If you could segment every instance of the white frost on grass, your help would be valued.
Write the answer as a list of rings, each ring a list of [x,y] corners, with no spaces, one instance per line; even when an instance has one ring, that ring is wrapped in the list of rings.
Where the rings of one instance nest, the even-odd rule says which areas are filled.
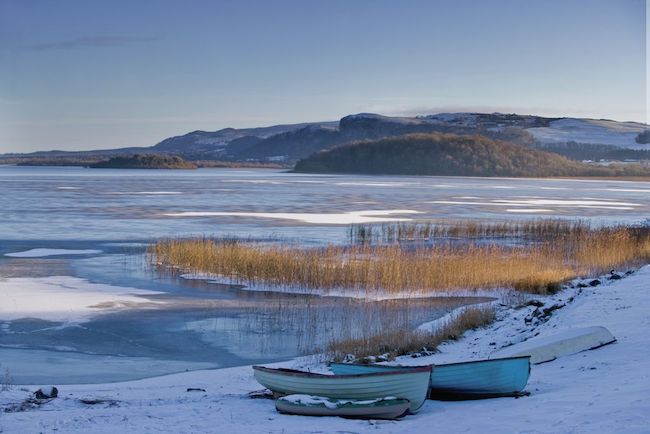
[[[159,292],[134,288],[92,283],[84,279],[68,276],[53,276],[38,278],[9,278],[0,280],[0,320],[13,320],[23,318],[38,318],[52,321],[73,322],[83,321],[96,314],[109,310],[132,308],[142,308],[156,302],[143,297],[149,295],[159,294]]]
[[[647,433],[650,425],[650,402],[647,397],[650,386],[650,316],[650,265],[629,277],[592,288],[568,289],[550,297],[538,297],[547,307],[556,303],[567,305],[554,311],[548,322],[527,324],[523,319],[536,308],[532,306],[515,309],[504,308],[498,311],[498,321],[489,327],[467,332],[461,339],[440,346],[437,354],[419,358],[403,357],[395,362],[405,365],[420,365],[486,358],[499,348],[535,336],[549,336],[564,328],[597,325],[606,326],[617,338],[618,342],[595,350],[567,356],[548,363],[532,366],[531,377],[526,390],[532,394],[526,397],[444,402],[428,400],[416,415],[410,415],[398,421],[376,422],[329,417],[317,418],[278,414],[271,400],[247,398],[246,393],[262,388],[255,380],[250,366],[189,372],[130,382],[96,385],[59,386],[60,397],[30,411],[3,413],[1,423],[5,432],[42,432],[45,427],[56,427],[58,432],[86,434],[114,431],[117,425],[122,432],[193,433],[246,433],[257,432],[293,434],[309,432],[415,433],[445,432],[516,433]],[[28,397],[35,387],[24,391],[17,387],[0,395],[0,407],[18,403]],[[323,364],[299,359],[281,365],[318,371],[325,369]],[[78,402],[79,398],[105,398],[116,402],[90,406]],[[203,388],[205,392],[188,392],[187,388]]]
[[[89,249],[76,250],[70,249],[58,249],[40,248],[36,248],[25,251],[9,253],[4,254],[8,257],[23,258],[33,258],[53,256],[68,255],[75,255],[98,254],[103,252],[101,250]]]
[[[261,212],[190,212],[192,211],[161,214],[168,217],[241,217],[264,218],[286,220],[298,221],[311,224],[331,224],[342,225],[368,223],[410,221],[410,218],[396,217],[387,217],[391,215],[402,215],[417,214],[421,212],[413,210],[397,210],[379,210],[353,211],[337,213],[281,213],[271,212],[267,213]]]

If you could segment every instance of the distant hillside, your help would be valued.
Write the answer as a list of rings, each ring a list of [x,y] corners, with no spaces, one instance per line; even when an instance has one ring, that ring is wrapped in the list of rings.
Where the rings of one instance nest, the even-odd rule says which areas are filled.
[[[402,135],[398,137],[359,142],[320,152],[298,162],[295,167],[295,172],[330,173],[388,174],[458,176],[499,176],[532,177],[565,176],[646,176],[650,175],[650,169],[636,165],[602,166],[589,165],[568,159],[559,155],[545,152],[503,141],[494,140],[478,135],[463,135],[434,133]]]
[[[195,169],[198,167],[177,156],[159,155],[141,155],[138,154],[130,156],[122,156],[114,157],[106,161],[102,161],[88,166],[94,168],[109,168],[132,169]]]
[[[631,122],[570,118],[552,118],[530,115],[495,113],[443,113],[413,117],[398,117],[369,113],[360,113],[346,116],[335,122],[314,122],[239,129],[227,128],[216,131],[195,131],[165,139],[152,147],[111,149],[72,152],[58,151],[37,152],[29,154],[7,154],[0,156],[0,163],[21,162],[25,164],[61,164],[65,162],[84,161],[91,163],[97,160],[134,153],[144,154],[148,153],[178,155],[189,161],[250,164],[274,164],[291,167],[299,160],[305,158],[318,151],[330,149],[356,141],[378,139],[416,133],[430,133],[477,134],[490,138],[538,148],[548,147],[562,150],[566,154],[578,159],[594,159],[594,155],[602,154],[602,146],[615,146],[624,150],[649,151],[647,125]],[[637,153],[614,152],[610,155],[637,159]]]
[[[233,128],[225,128],[214,132],[204,131],[195,131],[179,136],[170,137],[153,146],[151,150],[155,152],[167,152],[179,154],[188,159],[222,159],[226,146],[230,144],[241,144],[243,138],[245,143],[252,141],[260,141],[269,137],[312,126],[336,126],[337,122],[317,122],[315,123],[307,123],[279,125],[264,127],[237,129]]]
[[[543,151],[559,154],[568,158],[580,161],[588,160],[593,161],[650,161],[650,149],[646,150],[625,148],[612,145],[605,145],[571,142],[566,143],[552,144],[536,144],[535,147]]]
[[[610,120],[563,118],[550,122],[547,127],[534,127],[527,130],[540,143],[551,144],[566,143],[570,142],[609,145],[625,148],[638,149],[649,149],[643,143],[636,140],[647,128],[644,124],[633,122],[618,122]]]
[[[343,117],[338,123],[338,127],[330,125],[311,125],[271,136],[253,143],[249,138],[246,143],[251,145],[243,147],[238,140],[234,140],[227,145],[221,155],[222,159],[235,161],[266,160],[290,163],[306,157],[317,151],[330,149],[354,141],[392,137],[414,133],[439,132],[448,132],[464,134],[476,133],[477,130],[488,136],[524,144],[532,144],[535,139],[523,129],[512,126],[516,123],[513,118],[521,120],[528,125],[546,125],[540,118],[527,116],[509,115],[509,119],[502,124],[503,128],[486,129],[481,122],[487,122],[490,127],[500,125],[493,115],[481,115],[479,124],[467,124],[456,122],[448,122],[434,118],[392,117],[369,113],[362,113]]]

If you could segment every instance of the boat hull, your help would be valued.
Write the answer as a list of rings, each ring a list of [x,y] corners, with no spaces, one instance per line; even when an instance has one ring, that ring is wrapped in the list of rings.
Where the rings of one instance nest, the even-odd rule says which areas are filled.
[[[530,376],[530,357],[524,356],[499,359],[491,359],[459,363],[436,365],[431,376],[429,397],[433,399],[474,399],[503,396],[516,396],[522,394]],[[377,372],[407,368],[401,367],[378,365],[367,365],[332,363],[330,368],[334,374],[343,375],[350,375],[368,372]]]
[[[607,328],[600,326],[591,326],[593,327],[575,328],[567,329],[551,336],[539,337],[533,338],[529,340],[506,348],[496,354],[501,357],[508,356],[518,356],[527,355],[531,357],[531,363],[538,364],[552,361],[558,358],[584,351],[598,348],[616,341],[616,339]]]
[[[307,403],[303,402],[299,399],[290,399],[299,395],[290,395],[285,398],[280,398],[275,401],[276,408],[280,413],[313,416],[336,416],[348,418],[373,419],[395,419],[409,413],[410,403],[407,399],[382,399],[367,401],[340,401],[324,398],[320,398],[316,400],[308,398]]]
[[[284,369],[275,369],[258,366],[253,366],[256,381],[276,394],[281,395],[301,394],[325,397],[334,399],[367,400],[389,397],[406,399],[410,402],[409,411],[414,414],[426,401],[432,366],[373,373],[366,373],[350,375],[323,375]]]

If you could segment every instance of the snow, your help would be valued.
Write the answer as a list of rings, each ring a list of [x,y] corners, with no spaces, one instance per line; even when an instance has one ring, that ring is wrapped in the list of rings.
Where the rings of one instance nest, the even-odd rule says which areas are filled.
[[[400,117],[386,116],[378,114],[372,113],[360,113],[356,114],[349,115],[342,119],[349,120],[379,120],[396,124],[405,125],[416,125],[425,124],[428,122],[424,119],[421,119],[409,117]]]
[[[520,209],[522,208],[519,209],[506,209],[506,212],[513,213],[547,213],[552,212],[552,209],[536,208]]]
[[[38,318],[51,321],[74,322],[80,322],[95,314],[100,313],[104,310],[112,310],[138,307],[142,308],[157,303],[144,297],[160,293],[154,291],[92,283],[84,279],[68,276],[53,276],[38,278],[12,278],[0,279],[0,320],[13,320],[23,318]]]
[[[394,217],[387,217],[394,214],[402,215],[405,214],[416,214],[420,211],[408,210],[369,210],[367,211],[353,211],[337,213],[303,213],[253,212],[185,212],[165,213],[161,215],[169,217],[241,217],[264,218],[287,220],[297,221],[312,224],[333,224],[340,225],[368,223],[410,221],[410,218]]]
[[[437,200],[428,202],[435,204],[458,205],[492,206],[519,207],[544,206],[558,208],[595,209],[620,210],[632,210],[644,206],[643,204],[631,202],[625,202],[614,200],[599,200],[573,199],[521,198],[515,199],[495,199],[487,201],[475,200]],[[551,209],[539,209],[529,208],[520,210],[514,209],[507,209],[506,212],[551,212]]]
[[[32,258],[52,256],[67,255],[75,255],[98,254],[103,252],[101,250],[89,249],[80,250],[64,249],[35,248],[26,251],[7,253],[4,255],[8,257],[23,258]]]
[[[563,143],[571,141],[580,143],[603,144],[629,148],[647,149],[647,145],[641,145],[635,142],[636,136],[646,128],[643,124],[630,122],[620,122],[604,120],[584,119],[566,118],[550,122],[549,127],[540,127],[526,129],[539,141],[545,143]]]
[[[417,185],[419,184],[415,182],[355,182],[351,181],[349,182],[337,182],[333,185],[342,186],[358,186],[379,187],[403,187]]]
[[[289,403],[315,406],[322,405],[330,409],[335,409],[346,404],[367,405],[375,404],[379,402],[397,400],[398,398],[389,396],[389,397],[367,400],[352,400],[336,399],[336,400],[323,397],[301,394],[293,394],[282,397],[284,398],[281,399]]]
[[[249,398],[246,393],[259,389],[250,366],[189,372],[129,382],[108,384],[59,386],[59,397],[27,411],[0,412],[0,428],[4,433],[55,432],[92,434],[118,431],[126,433],[294,433],[317,432],[394,433],[464,432],[506,433],[648,433],[650,425],[650,332],[650,266],[646,266],[630,276],[595,287],[567,289],[553,296],[535,298],[547,304],[567,305],[554,311],[547,322],[523,320],[535,309],[532,305],[516,309],[503,307],[498,310],[498,321],[490,327],[466,333],[461,340],[442,345],[439,353],[428,357],[399,359],[400,364],[442,363],[487,357],[502,347],[536,336],[550,336],[563,328],[601,325],[608,328],[619,340],[614,344],[564,357],[548,363],[533,366],[527,390],[532,394],[527,397],[448,402],[427,401],[418,414],[408,416],[399,421],[369,421],[282,415],[277,413],[271,400]],[[37,388],[16,386],[12,390],[0,392],[0,406],[11,408],[30,396]],[[323,366],[316,357],[285,362],[285,366],[322,370]],[[81,403],[81,398],[106,400],[94,405]],[[203,388],[206,392],[188,392],[187,388]]]
[[[108,192],[104,194],[111,195],[142,195],[146,196],[167,195],[178,195],[183,194],[183,192],[175,191],[135,191],[131,192],[127,191],[121,192],[123,191],[116,191],[112,192]]]

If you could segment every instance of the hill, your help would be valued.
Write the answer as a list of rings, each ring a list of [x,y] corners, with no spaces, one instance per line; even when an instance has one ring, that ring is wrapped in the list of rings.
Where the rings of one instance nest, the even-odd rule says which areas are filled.
[[[410,134],[397,137],[358,142],[317,153],[298,162],[294,168],[295,172],[330,173],[388,174],[458,176],[509,176],[522,177],[575,176],[650,176],[650,169],[635,165],[624,165],[608,166],[590,165],[570,160],[562,156],[499,140],[494,140],[478,135],[465,135],[434,133]]]
[[[132,169],[196,169],[197,166],[177,156],[159,155],[150,154],[144,155],[135,154],[131,156],[122,156],[114,157],[106,161],[97,162],[88,166],[92,168],[109,168]]]
[[[247,128],[243,129],[227,128],[212,132],[206,131],[194,131],[180,136],[176,136],[165,139],[152,147],[151,150],[155,152],[166,152],[179,154],[188,159],[223,159],[228,145],[233,144],[233,148],[237,149],[243,144],[248,144],[254,141],[261,141],[270,137],[314,126],[336,126],[337,122],[319,122],[315,123],[309,123],[277,125],[267,127]]]
[[[411,117],[398,117],[369,113],[347,115],[336,122],[314,122],[239,129],[227,128],[216,131],[195,131],[165,139],[152,147],[111,149],[72,152],[60,151],[37,152],[29,154],[7,154],[0,156],[0,163],[47,164],[70,164],[78,161],[90,164],[98,160],[123,155],[154,153],[180,156],[188,161],[206,161],[247,164],[270,163],[291,167],[299,160],[319,151],[329,149],[356,141],[377,139],[415,133],[430,133],[477,134],[490,138],[538,148],[547,148],[578,160],[593,160],[597,158],[620,159],[642,159],[645,151],[650,150],[646,135],[647,126],[639,123],[603,120],[568,118],[552,118],[530,115],[494,113],[442,113],[431,115]],[[606,154],[604,146],[610,147]],[[643,152],[627,152],[631,150]]]

